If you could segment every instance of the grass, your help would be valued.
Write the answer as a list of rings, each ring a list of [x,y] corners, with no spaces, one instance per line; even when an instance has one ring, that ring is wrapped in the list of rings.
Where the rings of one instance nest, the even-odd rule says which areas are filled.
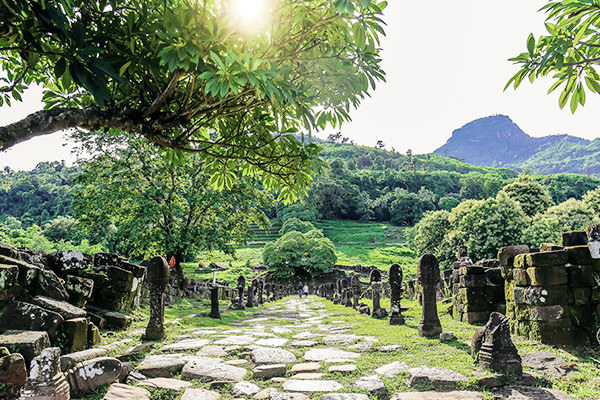
[[[403,244],[405,241],[403,233],[404,228],[391,225],[387,223],[369,222],[362,222],[346,220],[325,220],[318,223],[318,228],[323,230],[324,235],[337,245],[342,244]]]
[[[386,272],[393,263],[401,265],[405,277],[414,277],[416,273],[418,257],[411,251],[403,246],[390,245],[366,244],[364,245],[340,245],[336,246],[336,252],[338,259],[337,264],[353,266],[355,265],[370,266],[374,266]]]

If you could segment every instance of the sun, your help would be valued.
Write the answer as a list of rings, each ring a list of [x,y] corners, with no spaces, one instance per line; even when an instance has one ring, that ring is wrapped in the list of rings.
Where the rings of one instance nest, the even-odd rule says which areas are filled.
[[[261,29],[265,26],[268,20],[268,15],[269,11],[268,6],[268,0],[231,0],[231,10],[235,23],[239,24],[239,27],[248,31],[253,31]]]

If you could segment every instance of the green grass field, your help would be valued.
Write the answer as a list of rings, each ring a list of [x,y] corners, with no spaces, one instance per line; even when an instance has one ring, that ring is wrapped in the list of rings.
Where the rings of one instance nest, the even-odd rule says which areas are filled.
[[[318,228],[323,230],[325,236],[334,242],[338,259],[337,264],[348,266],[374,266],[387,272],[391,264],[398,263],[402,268],[406,277],[416,275],[417,256],[405,247],[404,228],[384,223],[336,220],[334,221],[323,221],[318,224]],[[255,273],[247,266],[262,263],[262,250],[266,242],[277,240],[280,226],[273,225],[268,231],[259,230],[255,227],[255,238],[250,245],[238,248],[235,255],[231,256],[219,251],[213,252],[204,252],[199,254],[198,260],[207,266],[212,262],[232,266],[230,270],[217,272],[217,279],[222,282],[234,283],[239,275],[251,276]],[[202,270],[198,268],[198,263],[183,263],[182,266],[190,278],[205,280],[211,280],[213,275],[209,269]]]

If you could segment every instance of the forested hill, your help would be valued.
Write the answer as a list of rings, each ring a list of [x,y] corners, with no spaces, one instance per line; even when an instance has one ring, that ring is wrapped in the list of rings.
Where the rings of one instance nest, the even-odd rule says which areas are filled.
[[[454,131],[448,142],[435,151],[434,154],[457,158],[471,164],[495,167],[507,167],[519,169],[529,168],[535,173],[547,174],[558,173],[571,173],[600,175],[600,138],[592,141],[567,135],[554,135],[537,138],[533,138],[521,130],[508,116],[496,115],[475,120]]]

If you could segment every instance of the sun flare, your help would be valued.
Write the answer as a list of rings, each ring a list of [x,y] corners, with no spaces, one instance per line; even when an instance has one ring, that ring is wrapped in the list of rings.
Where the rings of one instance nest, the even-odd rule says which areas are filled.
[[[265,26],[268,20],[268,13],[267,0],[232,0],[232,12],[236,22],[239,23],[241,28],[252,31],[260,29]]]

